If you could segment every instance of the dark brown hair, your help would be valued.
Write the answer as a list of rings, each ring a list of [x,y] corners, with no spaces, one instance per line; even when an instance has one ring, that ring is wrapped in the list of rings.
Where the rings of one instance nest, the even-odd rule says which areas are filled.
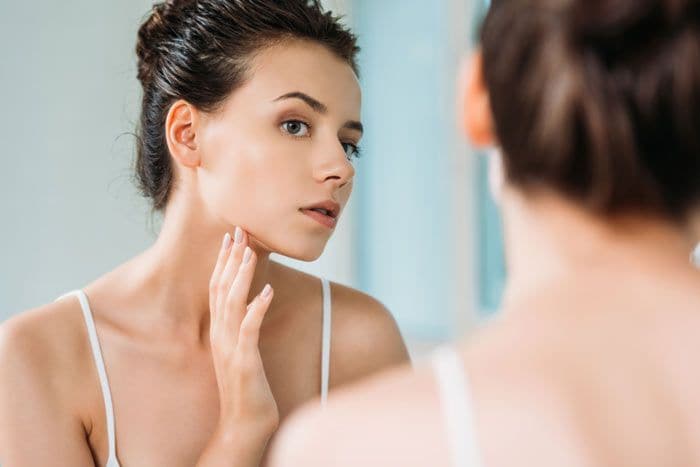
[[[490,96],[497,136],[504,152],[504,167],[509,181],[525,191],[541,188],[553,189],[603,215],[644,211],[682,222],[700,199],[700,2],[696,0],[493,0],[481,32],[484,77]]]
[[[254,53],[264,48],[289,40],[307,40],[323,45],[347,62],[357,72],[356,55],[359,51],[355,36],[342,26],[338,18],[323,10],[319,0],[171,0],[153,5],[151,14],[139,29],[136,50],[138,58],[138,77],[143,89],[142,107],[139,126],[136,174],[139,186],[144,196],[151,197],[155,210],[162,210],[166,205],[172,188],[173,172],[165,136],[165,120],[170,107],[176,100],[183,99],[203,111],[214,111],[231,93],[248,79],[248,63]]]

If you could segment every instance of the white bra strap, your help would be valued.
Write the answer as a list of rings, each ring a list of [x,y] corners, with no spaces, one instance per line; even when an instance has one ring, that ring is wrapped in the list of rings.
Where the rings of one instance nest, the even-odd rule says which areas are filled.
[[[322,357],[321,380],[322,384],[321,389],[321,404],[325,406],[327,399],[329,384],[331,337],[331,318],[332,314],[331,289],[328,280],[322,278],[323,300],[323,320],[322,343]]]
[[[443,419],[446,425],[447,439],[451,455],[453,467],[482,467],[474,425],[474,420],[468,382],[464,370],[462,360],[457,352],[451,347],[443,346],[434,351],[432,361],[438,388]]]
[[[74,295],[78,297],[82,310],[87,329],[89,340],[101,387],[105,408],[108,439],[108,466],[118,465],[116,460],[115,429],[112,398],[105,367],[93,317],[86,294],[81,290],[76,290],[59,297],[59,299],[70,295]]]

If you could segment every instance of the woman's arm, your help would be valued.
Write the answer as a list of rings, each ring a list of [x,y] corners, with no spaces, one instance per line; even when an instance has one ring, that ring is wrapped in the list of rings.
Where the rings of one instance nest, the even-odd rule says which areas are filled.
[[[32,315],[21,315],[4,323],[0,328],[0,464],[7,467],[36,465],[67,466],[94,466],[94,461],[86,438],[84,425],[69,401],[76,400],[68,393],[70,389],[64,382],[74,376],[61,373],[72,369],[60,363],[61,350],[52,348],[51,340],[41,329],[47,327],[37,322]]]

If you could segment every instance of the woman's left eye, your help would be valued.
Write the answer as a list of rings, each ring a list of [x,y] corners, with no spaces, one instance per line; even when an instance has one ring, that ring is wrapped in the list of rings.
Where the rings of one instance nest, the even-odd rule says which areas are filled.
[[[345,153],[346,157],[349,161],[351,161],[360,157],[360,148],[356,145],[352,143],[341,143]]]
[[[293,120],[282,123],[281,129],[290,135],[299,137],[308,136],[310,128],[308,124],[300,121]]]

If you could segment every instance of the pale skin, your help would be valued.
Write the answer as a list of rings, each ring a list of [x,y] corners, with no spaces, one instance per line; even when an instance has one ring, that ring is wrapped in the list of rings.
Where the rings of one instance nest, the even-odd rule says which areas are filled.
[[[553,466],[700,466],[700,377],[695,356],[700,353],[700,273],[689,264],[688,255],[699,236],[689,227],[642,215],[602,219],[555,194],[542,192],[528,196],[506,184],[499,195],[504,222],[509,279],[503,308],[499,316],[458,347],[470,385],[469,399],[474,409],[476,435],[483,465],[491,467],[522,465]],[[281,431],[272,454],[273,466],[450,466],[444,419],[441,415],[434,374],[428,365],[413,370],[405,366],[338,392],[324,412],[306,406]],[[481,59],[478,53],[468,62],[461,83],[465,131],[476,145],[496,146],[487,92],[481,75]]]
[[[361,137],[359,85],[350,65],[316,43],[290,41],[262,51],[251,60],[251,77],[214,112],[203,112],[181,99],[169,109],[165,129],[176,180],[158,239],[151,248],[84,287],[94,315],[114,401],[118,458],[121,464],[131,466],[251,466],[266,462],[266,449],[279,424],[299,405],[311,400],[319,404],[322,301],[320,280],[270,260],[271,251],[308,261],[319,257],[333,231],[301,210],[328,199],[337,203],[341,214],[350,195],[355,172],[351,155]],[[0,326],[0,455],[3,465],[105,465],[108,448],[103,400],[78,300],[73,296],[17,315]],[[333,311],[330,390],[409,359],[393,318],[379,302],[355,290],[332,283]]]

